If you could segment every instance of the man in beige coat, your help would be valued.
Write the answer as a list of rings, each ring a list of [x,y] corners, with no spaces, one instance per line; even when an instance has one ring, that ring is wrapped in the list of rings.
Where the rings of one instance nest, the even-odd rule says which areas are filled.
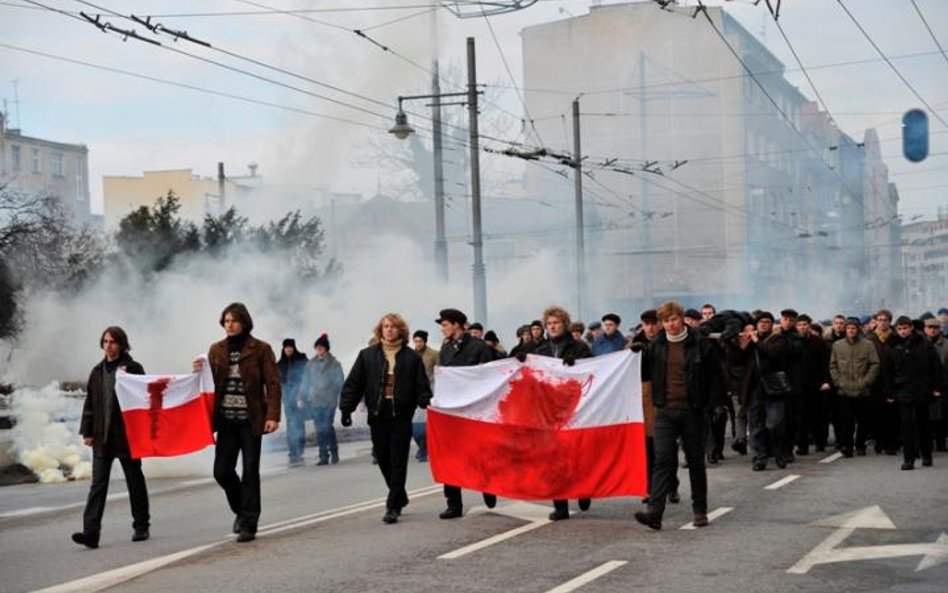
[[[830,364],[830,373],[833,384],[837,387],[839,412],[839,433],[836,437],[841,451],[845,457],[853,457],[854,433],[855,429],[855,452],[859,455],[866,455],[866,435],[868,426],[871,389],[880,372],[880,361],[875,346],[869,341],[862,337],[859,319],[847,318],[845,327],[846,337],[833,343]]]

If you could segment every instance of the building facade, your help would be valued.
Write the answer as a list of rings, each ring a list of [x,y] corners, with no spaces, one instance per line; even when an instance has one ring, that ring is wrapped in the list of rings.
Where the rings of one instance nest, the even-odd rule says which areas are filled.
[[[904,291],[903,297],[906,310],[914,316],[928,310],[935,311],[940,308],[948,306],[948,208],[940,209],[936,220],[908,223],[901,227],[902,251],[902,268],[901,285]]]
[[[590,277],[606,283],[604,304],[613,308],[646,306],[670,298],[693,304],[706,301],[747,308],[793,304],[815,311],[859,308],[891,299],[890,268],[882,269],[869,288],[862,285],[882,266],[897,266],[898,248],[868,232],[869,217],[889,216],[895,207],[878,147],[873,130],[864,143],[851,140],[819,107],[784,77],[785,65],[723,9],[707,7],[714,28],[704,18],[667,12],[651,1],[591,7],[589,14],[525,28],[523,34],[525,100],[540,139],[551,148],[570,153],[573,144],[560,114],[568,114],[570,100],[580,94],[584,168],[596,176],[593,199],[609,201],[602,217],[624,223],[596,234],[597,248],[590,256]],[[528,194],[569,195],[572,189],[541,169],[529,168],[527,178]],[[879,241],[872,255],[866,247],[867,241]],[[878,233],[892,233],[892,224]]]
[[[79,225],[91,223],[89,182],[88,175],[88,149],[85,145],[63,143],[23,135],[19,129],[7,127],[6,114],[0,114],[0,184],[27,195],[45,194],[58,198],[65,209]]]

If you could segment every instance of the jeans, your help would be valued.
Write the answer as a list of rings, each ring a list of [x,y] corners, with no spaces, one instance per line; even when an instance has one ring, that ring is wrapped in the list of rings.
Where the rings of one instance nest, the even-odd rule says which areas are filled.
[[[288,447],[288,454],[291,461],[296,461],[301,460],[305,446],[305,424],[306,415],[305,411],[298,408],[295,401],[288,399],[283,400],[285,416],[287,445]]]
[[[222,421],[218,429],[213,472],[215,479],[224,490],[230,508],[238,518],[242,529],[255,533],[261,511],[260,476],[260,459],[262,436],[254,436],[249,423],[233,423]],[[242,457],[242,472],[239,478],[236,472],[237,455]]]
[[[787,452],[785,416],[786,401],[782,399],[765,399],[760,397],[759,390],[752,392],[749,404],[749,427],[752,447],[754,452],[754,461],[766,461],[770,455],[784,457]]]
[[[427,424],[424,422],[414,422],[412,425],[412,436],[418,448],[418,452],[416,454],[416,459],[419,461],[426,461],[428,456],[426,438],[426,428]]]
[[[83,532],[95,538],[99,536],[108,490],[112,465],[116,457],[108,454],[94,456],[93,461],[91,485],[83,517]],[[133,530],[148,530],[150,525],[149,502],[146,483],[141,467],[141,460],[122,457],[118,457],[125,477],[133,519]]]
[[[678,440],[680,438],[687,462],[691,485],[692,505],[694,513],[706,513],[708,505],[707,498],[707,480],[705,468],[706,410],[670,410],[662,408],[656,412],[654,431],[655,464],[652,477],[652,487],[649,498],[651,511],[660,517],[664,511],[667,496],[676,486],[678,463]]]
[[[328,460],[330,453],[338,455],[338,447],[336,433],[334,428],[335,406],[319,406],[313,408],[312,416],[315,425],[319,459],[323,461]]]

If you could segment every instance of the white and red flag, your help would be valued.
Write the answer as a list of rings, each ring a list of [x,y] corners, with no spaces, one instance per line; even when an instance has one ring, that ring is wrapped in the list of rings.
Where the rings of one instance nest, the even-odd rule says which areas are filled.
[[[627,350],[600,357],[580,360],[572,368],[555,358],[528,355],[525,364],[511,358],[471,367],[435,367],[435,394],[428,412],[427,435],[431,468],[435,481],[516,499],[533,500],[643,496],[647,494],[644,416],[641,396],[640,355]]]
[[[116,376],[116,392],[121,410],[132,458],[177,456],[197,451],[213,444],[212,423],[215,401],[215,390],[209,363],[205,358],[201,372],[184,375],[135,375],[119,371]]]

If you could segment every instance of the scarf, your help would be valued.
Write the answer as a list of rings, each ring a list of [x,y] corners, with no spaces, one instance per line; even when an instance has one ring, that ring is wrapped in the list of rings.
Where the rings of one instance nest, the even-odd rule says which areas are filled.
[[[666,332],[666,337],[670,343],[678,343],[683,342],[686,338],[688,334],[687,327],[683,328],[682,332],[678,335],[674,336]]]

